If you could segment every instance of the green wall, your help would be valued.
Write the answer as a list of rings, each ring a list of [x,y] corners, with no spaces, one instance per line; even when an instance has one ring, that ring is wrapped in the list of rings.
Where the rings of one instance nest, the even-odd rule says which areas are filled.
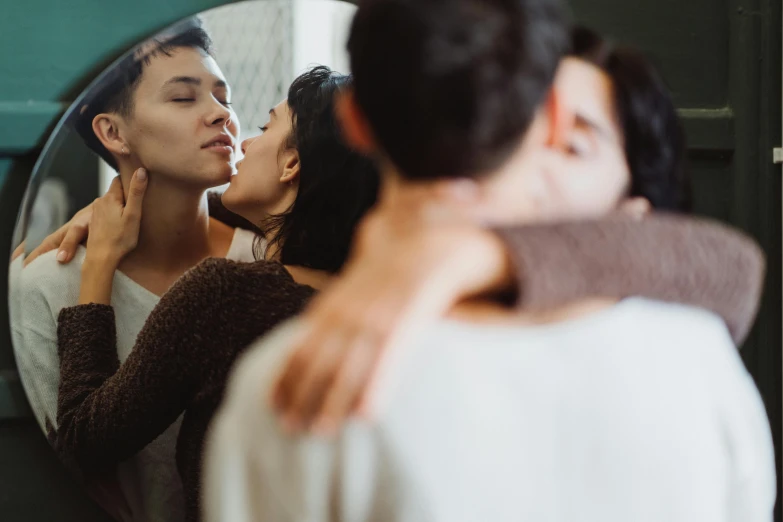
[[[769,266],[766,292],[759,320],[743,350],[743,358],[762,391],[774,430],[776,445],[780,449],[781,403],[781,204],[780,170],[771,163],[771,149],[781,144],[781,0],[571,0],[578,19],[650,52],[672,89],[685,121],[690,145],[689,156],[696,181],[697,211],[729,222],[753,234],[767,252]],[[112,0],[29,0],[22,2],[3,1],[0,19],[0,178],[0,251],[8,252],[18,205],[40,149],[61,113],[94,76],[131,44],[180,18],[227,2],[216,0],[137,0],[129,3]],[[62,469],[30,416],[13,367],[5,300],[0,298],[0,518],[4,521],[105,520]],[[0,258],[0,296],[7,295],[6,258],[3,254]]]

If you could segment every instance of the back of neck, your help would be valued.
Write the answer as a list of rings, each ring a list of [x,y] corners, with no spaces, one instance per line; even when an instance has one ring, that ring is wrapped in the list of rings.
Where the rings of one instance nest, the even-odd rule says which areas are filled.
[[[285,266],[286,270],[290,273],[295,282],[301,285],[309,286],[317,290],[322,291],[332,282],[334,275],[328,272],[299,266]]]

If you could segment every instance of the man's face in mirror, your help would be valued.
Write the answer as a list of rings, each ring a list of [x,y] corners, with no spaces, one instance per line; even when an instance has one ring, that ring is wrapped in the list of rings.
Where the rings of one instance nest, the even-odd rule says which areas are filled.
[[[213,58],[199,49],[185,47],[174,49],[167,54],[159,52],[152,56],[144,66],[143,73],[132,95],[132,108],[129,115],[120,119],[120,132],[136,162],[150,171],[187,185],[202,188],[216,186],[228,181],[232,172],[239,130],[238,118],[231,107],[231,93],[223,74]]]

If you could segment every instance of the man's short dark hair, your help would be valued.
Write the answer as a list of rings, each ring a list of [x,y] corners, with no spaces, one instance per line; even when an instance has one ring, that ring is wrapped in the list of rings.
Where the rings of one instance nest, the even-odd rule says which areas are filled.
[[[169,57],[173,51],[180,48],[191,48],[198,49],[208,54],[213,55],[211,38],[203,28],[199,19],[195,18],[183,23],[178,31],[172,31],[173,35],[165,35],[144,43],[134,52],[130,53],[111,69],[99,84],[94,87],[82,105],[78,108],[74,126],[86,145],[108,163],[113,169],[118,170],[118,165],[111,152],[106,149],[94,133],[91,123],[97,114],[114,112],[126,117],[131,116],[133,111],[133,96],[141,80],[144,68],[156,56],[163,54]]]
[[[382,149],[408,179],[429,179],[447,177],[474,177],[500,166],[520,143],[536,111],[552,84],[559,61],[569,46],[568,22],[564,6],[557,0],[366,0],[360,4],[352,25],[348,48],[355,85],[356,98]]]

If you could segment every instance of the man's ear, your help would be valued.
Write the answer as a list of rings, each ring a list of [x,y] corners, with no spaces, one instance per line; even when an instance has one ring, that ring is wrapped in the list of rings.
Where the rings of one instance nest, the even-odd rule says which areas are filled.
[[[620,204],[619,209],[621,213],[636,219],[641,219],[646,216],[653,210],[649,200],[643,197],[630,197],[632,198],[627,198]]]
[[[96,115],[92,122],[92,129],[98,139],[106,149],[115,155],[120,156],[126,155],[130,153],[129,147],[121,135],[119,121],[119,117],[114,114],[103,113]]]
[[[546,142],[546,146],[551,148],[562,149],[568,143],[569,137],[575,125],[575,115],[564,101],[566,101],[555,84],[550,89],[545,102],[545,108],[549,127]]]
[[[349,88],[338,94],[335,103],[336,117],[341,127],[344,139],[349,146],[366,155],[370,155],[377,152],[377,143],[370,128],[370,126],[357,103],[353,89]]]
[[[301,165],[298,151],[294,149],[288,149],[283,153],[284,159],[282,174],[281,173],[280,182],[284,184],[290,184],[299,179],[298,178],[300,173],[300,165]]]

